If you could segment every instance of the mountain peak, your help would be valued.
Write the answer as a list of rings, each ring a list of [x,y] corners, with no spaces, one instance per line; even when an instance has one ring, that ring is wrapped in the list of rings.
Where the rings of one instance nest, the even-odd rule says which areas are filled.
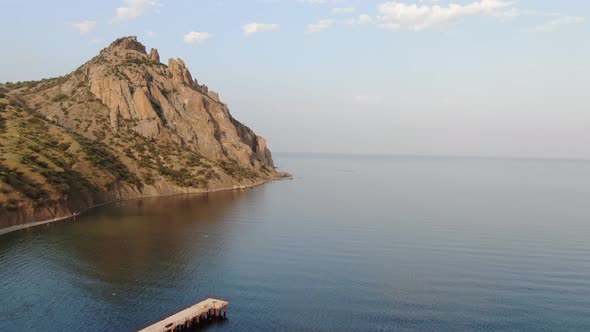
[[[138,41],[136,36],[126,36],[128,37],[124,37],[117,39],[113,42],[110,45],[107,49],[117,49],[132,50],[137,51],[144,54],[147,54],[146,49],[146,47]]]
[[[168,66],[161,63],[157,50],[151,48],[149,55],[134,35],[117,39],[97,56],[70,74],[58,78],[0,86],[0,91],[11,100],[0,99],[0,156],[13,155],[9,161],[0,159],[0,228],[9,224],[53,218],[104,202],[140,196],[196,192],[254,185],[285,175],[276,171],[266,140],[235,119],[216,93],[195,81],[182,59],[171,59]],[[2,208],[6,202],[10,202],[11,211]],[[24,198],[21,191],[27,189]],[[3,134],[10,129],[10,135]]]

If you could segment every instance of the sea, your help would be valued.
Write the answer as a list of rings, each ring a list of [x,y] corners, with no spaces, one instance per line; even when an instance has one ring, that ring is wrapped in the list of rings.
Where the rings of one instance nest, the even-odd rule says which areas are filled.
[[[136,331],[211,296],[229,301],[227,320],[202,327],[208,331],[590,331],[590,161],[578,160],[521,159],[421,156],[382,156],[297,153],[274,155],[277,166],[293,175],[293,179],[271,182],[253,189],[130,200],[96,208],[74,219],[0,235],[0,331]]]

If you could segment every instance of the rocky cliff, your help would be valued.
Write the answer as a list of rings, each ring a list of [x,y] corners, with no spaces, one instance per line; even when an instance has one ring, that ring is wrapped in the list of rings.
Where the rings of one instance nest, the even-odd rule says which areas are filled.
[[[196,192],[260,183],[284,175],[275,171],[271,154],[264,139],[232,117],[226,105],[206,85],[199,85],[181,59],[170,59],[167,65],[161,63],[158,51],[152,48],[150,52],[134,37],[125,37],[117,40],[71,74],[59,78],[0,85],[0,227],[64,216],[99,203],[141,196]]]

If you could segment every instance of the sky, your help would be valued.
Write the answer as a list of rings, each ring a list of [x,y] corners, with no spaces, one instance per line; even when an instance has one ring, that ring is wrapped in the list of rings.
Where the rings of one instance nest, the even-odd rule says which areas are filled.
[[[269,0],[113,0],[91,1],[53,0],[49,1],[0,0],[3,16],[1,23],[0,82],[39,79],[67,74],[91,58],[119,36],[136,35],[144,45],[158,49],[163,62],[172,57],[184,59],[195,78],[219,93],[235,117],[266,138],[273,152],[314,152],[390,154],[531,157],[590,159],[590,0]]]

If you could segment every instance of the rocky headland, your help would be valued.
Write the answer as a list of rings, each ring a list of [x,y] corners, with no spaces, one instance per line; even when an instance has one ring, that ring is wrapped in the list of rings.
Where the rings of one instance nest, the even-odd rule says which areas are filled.
[[[90,207],[108,202],[138,197],[202,192],[247,187],[285,176],[276,170],[266,140],[232,117],[226,104],[221,101],[218,94],[196,82],[182,59],[171,59],[164,65],[156,48],[149,51],[134,37],[124,37],[115,41],[95,57],[66,76],[36,81],[0,84],[0,229],[51,219],[66,217]]]

